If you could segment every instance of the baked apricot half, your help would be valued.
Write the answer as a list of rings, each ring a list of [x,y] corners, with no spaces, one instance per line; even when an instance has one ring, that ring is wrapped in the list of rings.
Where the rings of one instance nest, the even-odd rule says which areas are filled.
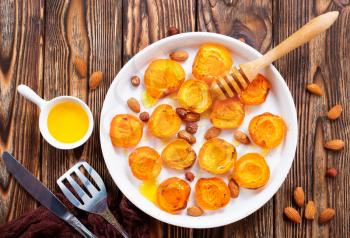
[[[238,185],[245,188],[256,189],[261,187],[265,185],[268,181],[270,176],[270,172],[269,167],[264,158],[264,157],[257,153],[248,153],[239,158],[235,164],[233,171],[233,178]]]
[[[284,120],[279,116],[274,115],[270,113],[263,113],[263,114],[256,116],[250,121],[249,126],[249,133],[254,143],[263,148],[268,148],[268,149],[277,147],[281,143],[284,138],[286,131],[286,126]]]
[[[159,138],[166,138],[176,134],[178,131],[181,125],[181,120],[174,110],[170,105],[166,104],[162,104],[158,106],[157,106],[151,115],[151,116],[148,122],[148,128],[152,135],[153,135]]]
[[[205,142],[202,146],[199,152],[199,165],[202,169],[214,174],[222,174],[226,172],[232,168],[237,157],[237,154],[234,146],[222,139],[218,138],[214,138]]]
[[[188,168],[192,166],[196,159],[196,154],[189,143],[186,141],[182,139],[176,139],[168,144],[163,150],[161,154],[162,161],[163,161],[166,166],[174,169],[181,170]]]
[[[221,100],[216,100],[214,104],[213,103],[212,111],[210,115],[210,119],[213,125],[218,128],[225,129],[229,129],[238,128],[242,123],[244,119],[245,115],[245,113],[243,105],[237,98],[227,98],[229,99]]]
[[[231,69],[233,62],[231,53],[228,49],[221,45],[217,44],[210,43],[208,44],[203,44],[199,49],[194,60],[192,67],[192,73],[197,79],[205,81],[209,85],[220,76],[221,76],[225,73]]]
[[[179,104],[183,107],[189,110],[197,113],[201,113],[205,111],[210,107],[212,103],[212,99],[209,87],[205,82],[199,80],[193,79],[189,79],[184,82],[181,86],[178,92],[177,97]]]
[[[125,147],[123,148],[133,147],[137,145],[141,139],[143,132],[143,125],[141,121],[136,117],[132,115],[126,114],[117,114],[112,120],[110,126],[110,136],[112,144],[117,147]]]
[[[134,176],[139,179],[142,180],[151,180],[157,178],[161,171],[161,160],[160,156],[157,151],[150,147],[144,146],[145,147],[140,147],[135,149],[129,156],[129,165]]]
[[[259,74],[248,86],[240,95],[240,98],[243,104],[248,105],[257,105],[261,104],[265,101],[268,94],[269,90],[271,87],[270,83],[268,81],[263,75]]]
[[[185,208],[186,208],[191,189],[187,182],[183,180],[176,177],[171,177],[162,182],[159,186],[157,190],[157,203],[160,208],[165,211],[172,213],[176,213]]]
[[[178,90],[185,79],[185,72],[181,65],[173,60],[167,59],[158,59],[153,61],[152,61],[148,67],[145,72],[144,79],[145,87],[148,94],[154,98],[161,98]]]
[[[222,179],[215,177],[211,178],[200,178],[197,182],[195,186],[195,199],[198,205],[203,209],[211,210],[215,210],[223,207],[227,205],[230,200],[230,191],[226,183]]]

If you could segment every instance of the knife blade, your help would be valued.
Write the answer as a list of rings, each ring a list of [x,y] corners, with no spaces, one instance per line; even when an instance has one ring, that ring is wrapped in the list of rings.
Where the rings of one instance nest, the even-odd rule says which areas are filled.
[[[69,211],[63,203],[45,186],[34,176],[24,167],[8,152],[4,152],[2,155],[5,165],[7,169],[13,176],[17,181],[29,194],[57,216],[59,217],[74,227],[81,234],[85,237],[96,237],[71,213]]]

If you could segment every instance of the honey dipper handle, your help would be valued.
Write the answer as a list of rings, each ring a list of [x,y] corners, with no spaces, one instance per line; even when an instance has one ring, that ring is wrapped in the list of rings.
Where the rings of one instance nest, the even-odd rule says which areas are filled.
[[[314,38],[321,33],[327,30],[335,21],[339,15],[339,11],[333,11],[321,15],[311,20],[297,31],[271,50],[261,57],[257,59],[241,65],[239,66],[249,80],[253,80],[259,72],[262,69],[291,51],[309,41]]]

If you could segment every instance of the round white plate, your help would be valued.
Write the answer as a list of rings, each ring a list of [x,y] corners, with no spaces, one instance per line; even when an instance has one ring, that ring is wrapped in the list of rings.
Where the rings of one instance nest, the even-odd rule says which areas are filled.
[[[130,82],[130,76],[137,75],[142,79],[146,68],[151,61],[158,58],[168,58],[169,53],[178,49],[186,50],[189,54],[189,58],[182,65],[187,73],[187,78],[191,77],[191,66],[196,53],[201,44],[211,42],[222,44],[231,50],[235,65],[257,58],[262,55],[251,47],[233,38],[218,34],[201,32],[194,32],[175,35],[156,42],[142,50],[136,55],[123,67],[114,80],[109,89],[102,108],[100,124],[100,138],[103,155],[108,169],[117,186],[128,199],[140,209],[149,215],[161,221],[178,226],[193,228],[207,228],[220,226],[235,222],[249,215],[264,205],[276,192],[286,177],[293,161],[297,142],[297,120],[295,106],[289,90],[281,75],[273,66],[268,67],[261,73],[268,78],[272,86],[265,103],[261,105],[252,107],[245,107],[246,113],[243,125],[238,129],[247,132],[247,127],[251,118],[264,112],[269,112],[282,116],[286,123],[288,128],[286,136],[282,144],[268,153],[266,157],[271,172],[269,182],[262,188],[255,190],[241,189],[239,197],[231,200],[227,206],[221,209],[210,212],[206,211],[204,215],[197,217],[186,216],[186,209],[175,215],[163,211],[141,194],[138,189],[141,182],[132,175],[128,165],[128,154],[132,151],[113,147],[109,137],[110,120],[117,114],[126,113],[135,114],[127,106],[126,100],[131,97],[136,97],[141,103],[141,96],[145,89],[142,82],[138,88],[133,87]],[[145,125],[143,138],[138,146],[148,145],[155,148],[160,154],[166,143],[149,135]],[[202,119],[199,123],[199,131],[195,134],[197,141],[193,146],[197,154],[203,142],[203,136],[207,128],[211,125],[209,119]],[[190,170],[195,174],[196,180],[190,183],[192,189],[188,204],[188,206],[194,205],[194,186],[198,178],[215,176],[198,169],[197,161]],[[184,179],[184,172],[163,168],[157,180],[161,182],[169,177],[174,176]],[[239,157],[248,152],[256,151],[261,153],[261,149],[254,145],[247,146],[240,144],[236,147]],[[226,130],[219,136],[233,144],[232,130]],[[167,103],[176,106],[175,100],[170,98],[161,99],[157,104]],[[147,111],[151,113],[155,106],[146,109],[142,104],[142,111]],[[227,181],[227,174],[220,177]]]

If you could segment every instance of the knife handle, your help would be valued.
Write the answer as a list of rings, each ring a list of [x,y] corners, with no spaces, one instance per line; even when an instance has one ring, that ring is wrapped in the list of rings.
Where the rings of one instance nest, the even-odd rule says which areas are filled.
[[[68,223],[77,230],[80,234],[86,238],[98,238],[86,228],[75,216],[71,215],[65,221]]]

